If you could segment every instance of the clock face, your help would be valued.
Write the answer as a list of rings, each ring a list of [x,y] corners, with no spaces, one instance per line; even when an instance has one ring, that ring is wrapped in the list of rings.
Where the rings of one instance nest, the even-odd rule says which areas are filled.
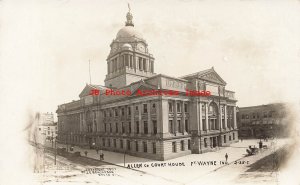
[[[145,52],[145,46],[143,44],[139,43],[137,46],[137,50],[140,51]]]

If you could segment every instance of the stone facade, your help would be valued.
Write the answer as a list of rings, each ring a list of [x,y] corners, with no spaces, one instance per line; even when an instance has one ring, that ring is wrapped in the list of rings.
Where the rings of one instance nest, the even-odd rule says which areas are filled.
[[[270,104],[257,106],[247,107],[240,107],[237,116],[240,137],[247,138],[256,138],[277,137],[281,137],[288,136],[289,132],[289,125],[291,121],[290,115],[288,113],[287,106],[282,103],[276,103],[274,104]]]
[[[154,73],[154,58],[148,51],[147,44],[140,34],[133,29],[132,14],[128,12],[126,26],[119,31],[116,38],[111,45],[111,51],[107,59],[108,67],[108,73],[105,80],[105,86],[87,84],[79,95],[80,100],[60,105],[57,110],[58,118],[59,142],[78,145],[85,147],[91,147],[96,146],[103,150],[126,153],[131,155],[159,160],[164,160],[195,153],[201,153],[215,150],[220,146],[226,146],[238,140],[238,131],[236,121],[236,100],[233,92],[226,89],[226,83],[216,72],[213,68],[178,78]],[[177,95],[168,94],[143,96],[138,95],[138,90],[177,91]],[[203,97],[186,95],[186,89],[198,91],[206,90],[211,92],[211,96]],[[107,90],[120,91],[130,91],[130,95],[113,96],[104,94]],[[101,93],[96,96],[90,95],[91,90],[98,89]]]

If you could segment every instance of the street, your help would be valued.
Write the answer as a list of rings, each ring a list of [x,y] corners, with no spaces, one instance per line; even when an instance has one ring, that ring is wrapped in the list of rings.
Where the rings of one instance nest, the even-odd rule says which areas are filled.
[[[246,172],[255,162],[273,153],[290,141],[286,139],[280,139],[263,143],[268,146],[268,149],[261,149],[258,154],[249,157],[245,157],[246,151],[249,145],[258,145],[259,140],[246,140],[236,143],[229,147],[222,147],[219,151],[200,154],[193,154],[165,161],[155,161],[126,155],[126,168],[123,167],[124,163],[124,154],[104,151],[104,162],[100,163],[99,158],[100,152],[97,154],[95,150],[83,149],[75,146],[73,152],[80,151],[82,156],[84,156],[84,151],[87,151],[87,158],[83,157],[76,161],[59,156],[57,158],[59,166],[65,166],[58,169],[49,166],[54,163],[54,153],[48,152],[45,154],[47,165],[42,181],[46,184],[61,182],[62,184],[71,183],[95,183],[102,182],[99,184],[190,184],[214,184],[218,183],[227,184],[237,184],[249,182],[249,179],[256,179],[263,173],[265,178],[269,179],[264,184],[276,184],[276,173],[256,172]],[[224,155],[228,153],[228,163],[226,163]],[[47,142],[45,146],[52,147],[51,143]],[[57,147],[66,147],[58,143]],[[219,178],[214,178],[217,174]],[[129,165],[132,169],[127,168]]]

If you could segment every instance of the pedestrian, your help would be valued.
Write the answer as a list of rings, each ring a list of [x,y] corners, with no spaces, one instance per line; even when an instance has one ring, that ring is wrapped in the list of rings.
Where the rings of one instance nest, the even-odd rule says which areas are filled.
[[[102,152],[100,155],[100,159],[101,161],[104,160],[104,154]]]
[[[86,157],[88,152],[86,151],[85,151],[85,153],[84,151],[85,155]]]
[[[227,163],[228,158],[228,154],[226,152],[225,157]]]

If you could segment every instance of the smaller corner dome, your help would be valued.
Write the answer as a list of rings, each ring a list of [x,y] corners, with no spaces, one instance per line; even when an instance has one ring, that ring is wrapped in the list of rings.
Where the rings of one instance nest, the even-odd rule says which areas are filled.
[[[132,46],[130,44],[126,43],[122,46],[122,49],[132,50]]]
[[[135,37],[141,39],[143,39],[142,35],[138,32],[137,32],[133,26],[126,26],[124,27],[118,31],[116,38],[117,39],[124,39],[124,38],[126,39]]]

